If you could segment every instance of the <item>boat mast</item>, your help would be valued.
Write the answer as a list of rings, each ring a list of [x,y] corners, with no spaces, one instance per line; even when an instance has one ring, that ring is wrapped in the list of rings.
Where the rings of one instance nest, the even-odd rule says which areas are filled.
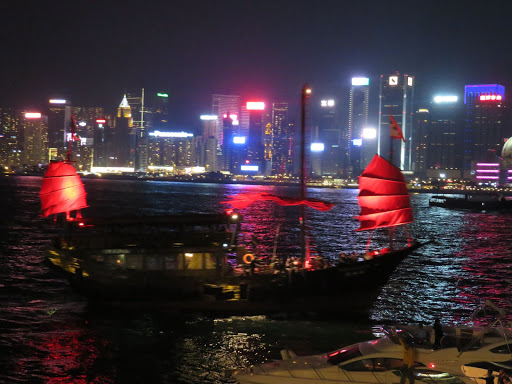
[[[311,94],[311,89],[307,83],[302,87],[301,94],[301,156],[300,191],[300,197],[303,201],[306,197],[307,190],[306,179],[306,150],[305,146],[306,132],[306,106],[307,100]],[[305,208],[304,204],[301,204],[301,216],[300,220],[301,232],[301,258],[303,262],[306,257],[305,224]]]

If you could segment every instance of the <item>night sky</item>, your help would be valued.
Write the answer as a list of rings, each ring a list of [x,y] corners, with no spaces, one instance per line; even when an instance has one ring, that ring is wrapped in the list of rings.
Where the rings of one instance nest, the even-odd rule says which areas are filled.
[[[245,97],[273,97],[296,98],[302,84],[309,81],[317,94],[333,93],[348,86],[351,77],[357,75],[376,76],[396,70],[416,76],[416,89],[421,93],[455,89],[461,93],[464,84],[497,82],[509,87],[512,80],[512,8],[507,1],[437,1],[251,0],[85,1],[8,1],[2,1],[0,20],[0,105],[25,106],[44,104],[50,97],[67,97],[76,105],[103,106],[109,110],[117,107],[125,89],[141,88],[169,91],[174,123],[187,125],[197,120],[197,114],[209,112],[212,92],[226,92],[240,94]]]

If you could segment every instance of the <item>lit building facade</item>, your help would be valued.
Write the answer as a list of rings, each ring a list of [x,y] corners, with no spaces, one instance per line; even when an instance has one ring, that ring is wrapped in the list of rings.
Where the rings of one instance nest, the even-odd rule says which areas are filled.
[[[378,154],[388,159],[390,158],[391,149],[393,149],[393,157],[392,162],[405,171],[414,171],[414,166],[411,154],[412,151],[411,144],[414,139],[414,133],[412,129],[413,111],[414,84],[415,82],[414,77],[407,75],[401,75],[398,71],[389,75],[381,75],[379,89],[379,108],[377,140],[377,150]],[[394,139],[390,139],[390,114],[394,117],[401,129],[406,141]]]
[[[251,164],[258,167],[258,174],[265,174],[266,170],[265,151],[265,133],[266,131],[263,117],[265,112],[265,103],[261,101],[250,101],[246,103],[246,107],[249,112],[249,129],[246,141],[247,147],[247,160],[249,160]]]
[[[117,115],[115,121],[115,128],[112,133],[113,150],[109,157],[113,164],[108,164],[120,167],[134,168],[135,156],[135,137],[134,126],[132,117],[131,108],[125,95],[118,108]]]
[[[223,143],[222,135],[223,131],[223,116],[226,114],[234,114],[240,117],[240,101],[241,99],[239,95],[234,95],[212,94],[212,115],[216,115],[218,117],[217,124],[217,129],[216,136],[219,148]]]
[[[356,77],[351,79],[351,85],[349,97],[348,120],[348,129],[342,140],[341,145],[349,160],[347,169],[349,177],[353,177],[358,176],[366,165],[363,153],[371,143],[375,142],[375,140],[366,139],[365,148],[362,148],[363,142],[360,141],[363,134],[363,129],[368,128],[369,104],[369,78],[365,77]]]
[[[22,114],[21,123],[21,128],[23,132],[23,140],[22,161],[25,166],[37,166],[42,164],[46,164],[49,162],[48,149],[48,118],[40,113],[38,112],[26,112]]]
[[[52,153],[56,153],[58,158],[64,158],[65,153],[67,152],[69,128],[71,123],[72,112],[72,108],[68,100],[62,99],[49,99],[48,118],[48,144],[49,148],[56,148],[56,151],[52,151]]]
[[[272,106],[272,175],[289,175],[291,172],[291,157],[290,148],[292,135],[290,131],[289,120],[289,104],[286,102],[274,102]]]
[[[464,149],[464,178],[469,179],[478,179],[482,177],[475,174],[475,163],[494,163],[498,161],[504,143],[511,135],[511,130],[507,126],[508,121],[507,108],[505,102],[505,87],[497,84],[486,84],[484,85],[466,85],[464,98],[465,110]]]
[[[23,139],[20,130],[20,118],[18,113],[12,108],[0,108],[0,166],[14,168],[19,167],[22,163],[22,149]]]
[[[195,148],[196,144],[192,133],[180,132],[168,132],[154,131],[149,133],[149,149],[148,154],[149,162],[148,167],[172,167],[176,170],[176,167],[188,167],[195,166]]]
[[[313,169],[318,176],[336,176],[341,172],[343,155],[343,151],[341,145],[341,129],[337,112],[337,100],[331,98],[320,101],[320,114],[318,124],[318,128],[317,137],[313,137],[313,142],[322,143],[324,148],[321,152],[321,164],[319,169],[313,166]]]

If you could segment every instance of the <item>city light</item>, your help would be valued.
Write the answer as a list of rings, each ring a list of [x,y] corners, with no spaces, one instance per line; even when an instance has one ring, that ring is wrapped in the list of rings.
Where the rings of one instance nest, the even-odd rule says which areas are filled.
[[[200,119],[204,121],[208,121],[217,120],[218,117],[215,115],[202,115],[201,114]]]
[[[398,83],[398,76],[390,76],[389,79],[389,85],[397,85]]]
[[[494,179],[499,179],[499,176],[476,176],[477,179],[491,179],[496,180]]]
[[[458,96],[454,96],[450,95],[451,96],[435,96],[434,98],[434,102],[437,103],[442,103],[447,102],[445,103],[457,102],[458,100]]]
[[[49,102],[51,104],[65,104],[66,102],[66,100],[64,99],[50,99]]]
[[[96,123],[101,124],[105,124],[106,122],[106,120],[104,119],[98,119],[97,118]]]
[[[324,151],[325,147],[324,143],[311,143],[311,151],[314,152],[320,152]]]
[[[88,124],[86,122],[82,121],[77,124],[81,127],[84,127]]]
[[[249,110],[264,110],[265,108],[265,103],[263,102],[247,102],[246,105],[246,109]]]
[[[229,118],[233,120],[233,122],[238,120],[238,116],[235,114],[231,114],[230,113]],[[225,113],[223,116],[224,119],[227,119],[228,117],[227,113],[226,115]]]
[[[408,77],[408,86],[413,86],[413,77]]]
[[[352,85],[355,86],[364,86],[369,85],[369,78],[363,77],[354,77],[356,78],[352,78]]]
[[[259,166],[257,165],[241,165],[240,169],[243,171],[255,171],[255,172],[259,171]]]
[[[312,91],[310,88],[307,88],[305,91],[306,94],[309,95],[313,92]]]
[[[375,139],[377,136],[377,130],[374,128],[363,128],[362,135],[363,138],[366,139]]]
[[[358,147],[362,146],[362,139],[360,138],[356,139],[353,139],[352,142],[353,146],[358,146]]]
[[[28,119],[40,119],[41,117],[41,113],[35,112],[29,112],[25,113],[25,118]]]
[[[153,132],[149,133],[150,136],[166,138],[182,138],[193,137],[193,133],[179,132],[162,132],[157,130]]]
[[[483,167],[487,166],[492,167],[498,167],[499,165],[499,163],[477,163],[476,166],[483,166]]]
[[[321,106],[324,107],[331,107],[335,105],[335,101],[331,99],[329,100],[321,100]]]
[[[168,94],[166,93],[157,93],[157,96],[160,97],[168,98]]]
[[[233,143],[236,144],[245,144],[246,142],[246,137],[242,136],[234,136],[233,139]]]

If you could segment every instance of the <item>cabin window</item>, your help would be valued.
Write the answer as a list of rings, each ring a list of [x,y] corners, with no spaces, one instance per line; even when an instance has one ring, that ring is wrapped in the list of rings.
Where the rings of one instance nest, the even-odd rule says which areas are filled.
[[[372,359],[362,359],[364,360],[360,360],[349,363],[341,367],[343,370],[348,371],[373,371],[373,363]]]
[[[510,354],[512,350],[512,345],[510,344],[503,344],[503,345],[496,347],[490,350],[490,352],[500,354]]]
[[[358,347],[357,346],[355,347],[349,348],[334,352],[329,354],[328,357],[327,362],[334,365],[337,365],[352,359],[363,356]]]

